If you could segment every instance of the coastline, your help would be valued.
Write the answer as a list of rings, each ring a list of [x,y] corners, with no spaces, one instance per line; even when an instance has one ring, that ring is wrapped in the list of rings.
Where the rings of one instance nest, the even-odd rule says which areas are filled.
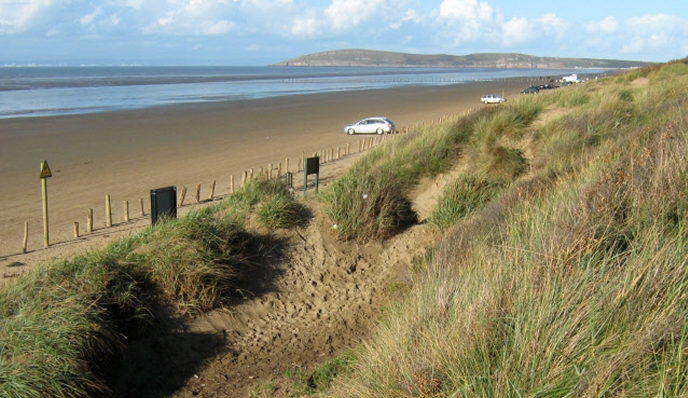
[[[130,202],[132,218],[137,214],[140,197],[144,199],[148,215],[150,190],[171,185],[187,187],[191,191],[200,183],[204,198],[212,181],[217,181],[216,197],[229,193],[229,179],[233,174],[238,189],[243,171],[290,159],[293,172],[301,155],[350,144],[353,150],[362,136],[349,137],[341,130],[344,125],[368,116],[386,116],[395,121],[399,129],[484,106],[478,100],[484,94],[498,94],[514,99],[529,84],[524,77],[487,82],[313,94],[250,100],[181,105],[93,114],[0,120],[0,180],[3,184],[0,195],[0,266],[6,274],[10,264],[31,262],[56,257],[75,250],[73,230],[75,220],[85,225],[87,208],[94,209],[94,234],[106,240],[112,232],[104,226],[104,197],[110,194],[114,224],[122,224],[124,201]],[[43,249],[40,163],[46,159],[54,176],[48,179],[51,248]],[[25,222],[29,223],[28,254],[21,253]],[[88,240],[83,226],[80,243]]]

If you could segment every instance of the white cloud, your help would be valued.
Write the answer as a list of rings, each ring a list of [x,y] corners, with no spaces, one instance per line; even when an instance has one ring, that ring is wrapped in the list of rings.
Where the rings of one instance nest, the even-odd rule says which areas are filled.
[[[313,10],[303,15],[297,17],[290,22],[290,33],[294,36],[300,38],[314,38],[320,30],[324,27],[322,19],[317,16],[314,10]]]
[[[524,43],[530,42],[543,36],[559,39],[563,37],[570,27],[568,22],[555,14],[547,14],[542,17],[534,20],[530,20],[524,17],[513,17],[502,25],[502,44],[509,47]]]
[[[626,24],[626,30],[631,36],[627,43],[619,50],[623,53],[638,54],[669,50],[673,54],[680,47],[681,37],[685,43],[686,34],[688,34],[688,20],[675,16],[664,14],[656,14],[654,15],[646,15],[639,17],[629,19]],[[683,52],[681,56],[686,56]]]
[[[553,35],[559,38],[563,37],[568,30],[570,25],[567,21],[553,13],[545,15],[536,22],[538,22],[538,26],[547,36]]]
[[[263,12],[275,9],[280,9],[285,7],[289,7],[293,5],[293,0],[233,0],[233,2],[242,4],[240,5],[247,9],[251,9]],[[221,1],[223,3],[227,3],[222,1]]]
[[[324,9],[310,8],[293,13],[291,19],[285,18],[286,29],[293,37],[313,39],[320,36],[326,36],[336,33],[343,33],[353,31],[362,26],[384,29],[388,28],[397,29],[401,24],[400,20],[389,17],[387,0],[332,0],[331,4]],[[418,17],[409,11],[405,18],[401,18],[402,22],[411,20]]]
[[[201,29],[202,33],[206,35],[221,35],[227,33],[233,29],[236,25],[236,23],[223,20],[215,22],[206,22],[202,24]]]
[[[538,36],[533,24],[523,17],[515,17],[503,24],[502,29],[502,41],[504,45],[511,46],[532,40]]]
[[[142,9],[145,4],[146,4],[146,0],[128,0],[125,2],[125,6],[128,7],[138,10]]]
[[[92,13],[85,15],[84,16],[80,18],[80,21],[81,25],[91,25],[97,17],[101,15],[103,11],[101,7],[97,7]]]
[[[51,8],[55,2],[52,0],[37,0],[9,1],[4,0],[0,2],[0,34],[5,33],[19,33],[27,30],[33,21],[37,16]]]
[[[476,0],[445,0],[440,4],[439,11],[439,17],[447,19],[454,19],[477,22],[488,22],[493,19],[494,9],[486,2],[479,2]]]
[[[619,31],[620,25],[616,18],[612,16],[609,16],[600,21],[595,21],[589,22],[586,26],[586,30],[591,33],[599,33],[608,34],[613,33]]]
[[[444,0],[440,5],[439,10],[437,14],[439,18],[438,22],[445,27],[446,32],[456,46],[465,42],[478,40],[482,37],[494,37],[494,33],[498,28],[498,24],[502,21],[502,16],[496,13],[492,7],[488,3],[475,0]]]
[[[323,12],[329,24],[333,30],[347,30],[355,27],[367,20],[373,15],[377,15],[380,7],[384,5],[385,0],[333,0],[331,5]]]
[[[688,22],[684,19],[675,16],[663,14],[658,14],[654,15],[647,15],[630,19],[627,23],[628,30],[636,34],[651,33],[659,31],[671,31],[679,29],[686,31]]]
[[[402,18],[398,22],[394,22],[389,26],[393,29],[398,29],[404,24],[409,22],[418,24],[422,23],[424,19],[423,16],[414,10],[407,10]]]
[[[212,36],[224,34],[236,28],[237,23],[226,17],[235,9],[225,1],[219,0],[191,0],[183,2],[174,0],[166,2],[167,8],[162,8],[158,5],[149,9],[153,21],[143,28],[143,33],[152,34],[193,35],[207,35]],[[134,6],[142,6],[135,2]],[[147,3],[146,8],[151,6]]]

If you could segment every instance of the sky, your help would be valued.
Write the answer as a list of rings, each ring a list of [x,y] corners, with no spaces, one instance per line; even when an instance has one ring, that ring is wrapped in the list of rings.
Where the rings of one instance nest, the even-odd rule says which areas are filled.
[[[688,57],[688,0],[582,0],[558,1],[514,0],[156,0],[0,0],[0,65],[218,65],[259,66],[284,61],[308,54],[339,49],[363,49],[424,54],[520,53],[541,56],[613,59],[661,62]]]

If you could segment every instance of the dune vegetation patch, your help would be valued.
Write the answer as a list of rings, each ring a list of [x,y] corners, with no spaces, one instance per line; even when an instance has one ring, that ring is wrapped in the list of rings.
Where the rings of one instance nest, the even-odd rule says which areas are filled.
[[[566,88],[537,99],[545,108],[553,104],[570,110],[537,126],[531,170],[504,184],[501,192],[445,228],[444,239],[418,264],[413,291],[386,316],[375,336],[363,346],[348,374],[336,380],[327,397],[464,396],[644,396],[688,394],[686,343],[688,336],[688,249],[688,182],[686,167],[688,160],[688,90],[683,76],[688,68],[685,60]],[[483,127],[477,145],[498,141],[499,133]],[[467,193],[477,190],[464,183],[463,194],[455,197],[457,208],[471,202]],[[640,77],[648,81],[642,85],[634,84]],[[440,209],[450,206],[440,201]]]

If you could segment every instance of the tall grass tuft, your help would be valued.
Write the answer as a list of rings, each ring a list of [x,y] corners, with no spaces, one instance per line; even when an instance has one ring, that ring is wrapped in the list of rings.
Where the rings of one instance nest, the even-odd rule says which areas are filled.
[[[260,238],[248,233],[241,224],[234,222],[230,218],[224,219],[208,210],[191,211],[186,217],[156,226],[151,233],[148,243],[133,254],[138,265],[146,270],[151,283],[162,292],[160,297],[175,305],[184,311],[201,312],[220,306],[229,299],[236,290],[238,275],[243,268],[250,268],[259,258]]]
[[[375,175],[357,175],[350,173],[333,183],[330,189],[324,193],[324,199],[328,201],[327,215],[330,219],[335,221],[334,227],[338,237],[344,240],[355,240],[359,241],[374,240],[383,240],[392,236],[405,227],[417,221],[417,215],[412,208],[409,200],[404,194],[406,188],[400,185],[402,181],[391,174],[382,172]]]
[[[461,175],[445,187],[432,214],[428,220],[429,224],[440,230],[444,230],[455,224],[463,218],[478,210],[500,193],[504,185],[503,181],[480,178],[473,176]]]

